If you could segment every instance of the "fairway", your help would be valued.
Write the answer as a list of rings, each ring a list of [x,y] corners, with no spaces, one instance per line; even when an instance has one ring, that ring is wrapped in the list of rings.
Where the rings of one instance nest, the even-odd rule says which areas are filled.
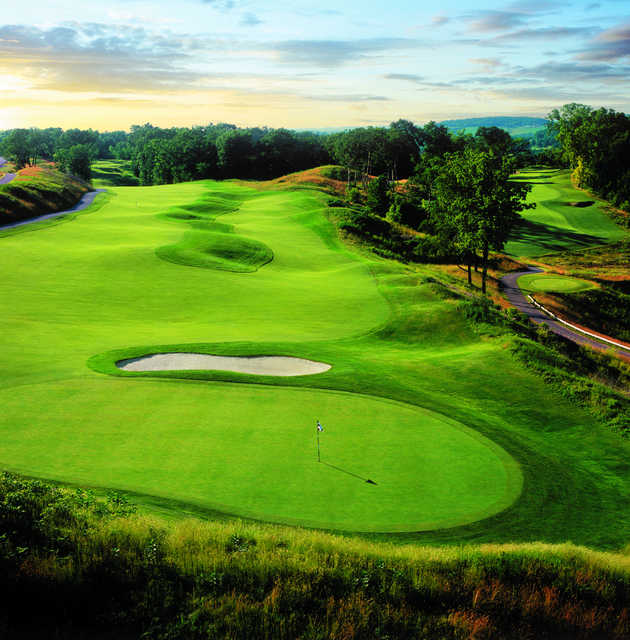
[[[544,292],[571,293],[594,288],[594,284],[590,282],[576,278],[556,275],[532,274],[522,275],[518,280],[518,284],[521,289],[528,292]]]
[[[218,514],[346,531],[396,534],[426,541],[569,539],[610,546],[630,532],[630,518],[617,509],[630,495],[625,469],[630,447],[521,367],[500,339],[479,337],[451,300],[437,294],[430,267],[409,267],[354,252],[341,243],[326,216],[327,196],[313,189],[274,189],[229,182],[203,181],[169,186],[112,188],[81,215],[0,237],[1,293],[3,367],[0,371],[0,467],[63,482],[131,492],[138,503],[174,513]],[[211,354],[228,358],[282,356],[331,365],[315,375],[278,376],[236,371],[126,371],[115,366],[118,361],[159,353]],[[323,423],[318,464],[316,422]],[[580,464],[586,449],[590,457],[588,474]]]
[[[506,253],[515,256],[534,257],[566,250],[584,248],[618,241],[628,236],[627,232],[617,225],[613,221],[602,209],[603,205],[602,201],[594,201],[586,194],[572,187],[569,171],[556,169],[533,169],[520,171],[513,179],[531,183],[533,188],[526,201],[538,204],[535,208],[521,213],[522,220],[512,234],[505,248]]]

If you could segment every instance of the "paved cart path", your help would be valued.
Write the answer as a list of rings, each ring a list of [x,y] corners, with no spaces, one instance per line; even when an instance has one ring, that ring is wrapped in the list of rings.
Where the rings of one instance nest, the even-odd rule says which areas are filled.
[[[6,184],[10,182],[16,177],[16,173],[8,173],[1,177],[0,178],[0,185]],[[0,168],[4,166],[7,162],[6,158],[0,157]]]
[[[544,273],[543,269],[529,266],[527,270],[510,273],[501,278],[501,285],[510,303],[520,312],[526,315],[536,324],[545,323],[553,333],[579,344],[604,351],[612,348],[616,355],[625,359],[630,359],[630,351],[620,348],[616,348],[611,345],[598,341],[568,327],[558,321],[551,318],[538,308],[527,300],[517,283],[518,278],[523,275],[535,273]]]
[[[105,192],[105,189],[97,189],[97,190],[89,192],[83,195],[79,202],[73,208],[59,212],[47,214],[37,217],[0,226],[0,230],[9,229],[34,223],[40,221],[80,211],[90,206],[98,193]]]

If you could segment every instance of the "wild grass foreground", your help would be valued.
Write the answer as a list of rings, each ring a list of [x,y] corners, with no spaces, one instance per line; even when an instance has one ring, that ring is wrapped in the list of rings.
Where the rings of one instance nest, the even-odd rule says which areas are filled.
[[[5,474],[0,477],[0,570],[1,580],[0,630],[12,638],[139,638],[162,640],[215,638],[272,639],[480,638],[625,638],[630,632],[630,554],[602,553],[567,544],[488,545],[447,548],[378,544],[292,528],[238,522],[209,524],[187,519],[176,524],[134,515],[132,506],[116,493],[103,502],[84,490],[71,491]]]

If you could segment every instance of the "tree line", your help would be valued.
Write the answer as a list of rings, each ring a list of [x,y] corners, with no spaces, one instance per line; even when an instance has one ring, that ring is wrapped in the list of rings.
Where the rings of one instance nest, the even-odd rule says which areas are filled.
[[[414,174],[424,155],[434,156],[462,148],[474,141],[486,140],[493,144],[506,144],[523,156],[530,157],[529,143],[523,140],[512,140],[507,133],[496,127],[481,127],[475,136],[461,134],[451,135],[446,127],[432,122],[420,127],[407,120],[400,120],[386,127],[364,127],[329,135],[270,128],[243,128],[224,123],[188,128],[161,128],[148,124],[131,126],[130,131],[101,132],[94,130],[47,128],[16,129],[0,132],[0,152],[13,160],[18,168],[37,164],[40,159],[55,161],[61,170],[89,180],[91,163],[97,159],[119,159],[129,161],[134,174],[142,185],[165,184],[207,178],[271,179],[290,173],[330,163],[342,165],[346,170],[345,179],[367,181],[369,176],[385,174],[391,179],[406,178]]]
[[[626,114],[605,108],[594,109],[586,104],[570,103],[549,113],[549,130],[559,141],[562,151],[562,159],[572,170],[572,176],[577,186],[591,190],[621,209],[630,212],[630,117]]]

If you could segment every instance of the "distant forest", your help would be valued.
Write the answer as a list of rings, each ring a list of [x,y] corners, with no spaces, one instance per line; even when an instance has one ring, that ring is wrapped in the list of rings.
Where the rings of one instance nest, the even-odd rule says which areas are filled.
[[[188,128],[161,128],[148,124],[132,126],[130,131],[101,132],[92,130],[50,128],[44,129],[16,129],[0,132],[0,153],[14,161],[17,167],[36,164],[41,159],[54,160],[61,170],[90,180],[90,163],[97,159],[121,159],[130,162],[133,182],[144,185],[165,184],[207,178],[271,179],[290,173],[326,164],[338,164],[345,168],[345,177],[349,182],[357,176],[384,176],[390,180],[422,177],[432,160],[470,147],[512,157],[515,167],[536,162],[572,168],[575,184],[593,191],[626,211],[630,206],[630,116],[604,108],[596,110],[586,105],[570,104],[551,112],[547,119],[535,118],[494,117],[429,123],[421,127],[407,120],[399,120],[386,127],[363,127],[330,134],[265,128],[239,128],[232,124],[213,124]],[[531,134],[513,137],[496,123],[510,128],[546,126]],[[464,131],[471,126],[476,128],[474,133]]]
[[[430,122],[422,128],[406,120],[400,120],[387,127],[367,127],[329,134],[262,128],[239,128],[231,124],[214,124],[189,128],[160,128],[149,124],[132,126],[130,131],[101,132],[92,130],[50,128],[44,129],[16,129],[0,132],[0,153],[12,159],[18,167],[37,164],[40,159],[55,161],[61,170],[90,180],[90,163],[98,159],[119,159],[129,161],[138,183],[144,185],[175,183],[204,178],[272,179],[289,173],[327,164],[339,164],[348,169],[348,175],[385,175],[391,179],[404,179],[416,174],[422,155],[434,156],[461,149],[468,145],[486,144],[485,140],[494,137],[506,148],[531,161],[530,142],[520,139],[514,140],[504,131],[496,127],[480,127],[476,134],[451,134],[445,126]]]

